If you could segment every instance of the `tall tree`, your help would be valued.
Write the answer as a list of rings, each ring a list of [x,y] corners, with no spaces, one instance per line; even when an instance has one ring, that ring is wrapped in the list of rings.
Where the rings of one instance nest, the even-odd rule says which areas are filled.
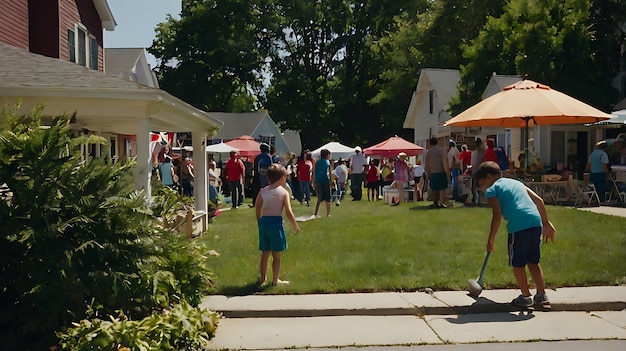
[[[156,37],[148,51],[158,59],[158,75],[163,89],[201,109],[216,111],[238,112],[255,108],[255,95],[261,90],[263,78],[262,74],[270,45],[266,35],[268,27],[272,27],[275,22],[271,2],[263,0],[183,0],[180,19],[170,17],[156,28]]]
[[[453,112],[459,112],[477,102],[492,73],[496,72],[510,74],[528,74],[530,78],[551,86],[597,106],[602,105],[599,96],[610,96],[615,94],[606,82],[606,75],[598,80],[599,75],[594,68],[597,62],[592,44],[594,39],[593,24],[590,16],[592,7],[591,0],[511,0],[501,17],[491,17],[476,39],[469,44],[463,46],[463,53],[467,63],[461,67],[461,84],[458,95],[452,107]],[[597,92],[591,92],[593,86]]]
[[[292,0],[282,2],[276,7],[282,15],[280,25],[273,33],[275,46],[271,53],[270,67],[271,81],[267,93],[266,107],[270,112],[274,120],[281,123],[287,128],[301,131],[301,137],[304,147],[315,148],[322,133],[327,134],[329,130],[327,126],[334,110],[333,102],[330,96],[330,86],[334,75],[341,61],[341,46],[338,41],[339,35],[344,32],[347,26],[346,20],[349,10],[341,0],[328,1]]]
[[[626,1],[620,0],[594,0],[592,6],[591,15],[593,35],[591,43],[591,49],[594,54],[595,72],[595,82],[600,86],[610,87],[612,83],[612,79],[621,73],[626,67]],[[608,91],[605,89],[588,89],[588,92],[594,94],[588,99],[598,107],[604,110],[609,111],[618,100],[624,98],[626,93],[626,82],[621,82],[622,88],[621,95],[617,95],[617,91]]]
[[[385,36],[388,32],[396,30],[396,23],[395,18],[405,13],[415,14],[426,6],[426,1],[405,1],[371,0],[369,1],[355,1],[351,2],[352,15],[350,29],[345,35],[346,45],[344,64],[337,75],[338,81],[336,88],[337,111],[342,118],[341,123],[336,126],[337,133],[348,138],[352,137],[355,143],[364,144],[370,144],[381,141],[395,134],[402,134],[402,125],[404,114],[389,113],[385,110],[386,106],[378,104],[374,100],[381,88],[386,82],[381,77],[386,67],[376,59],[375,53],[371,49],[372,44]]]
[[[462,54],[462,44],[468,43],[477,36],[489,16],[495,16],[502,13],[505,0],[441,0],[439,1],[425,1],[420,3],[416,13],[406,12],[396,18],[395,28],[387,32],[380,40],[373,42],[370,48],[378,61],[378,66],[383,68],[379,78],[378,93],[370,102],[379,106],[383,119],[396,122],[396,130],[400,129],[421,68],[443,68],[458,69],[464,61]]]
[[[381,117],[380,111],[369,102],[377,94],[380,74],[382,69],[373,58],[368,46],[394,27],[394,16],[409,11],[415,11],[418,2],[406,0],[401,1],[383,0],[356,1],[346,0],[318,1],[292,0],[282,2],[281,13],[284,17],[283,28],[276,37],[279,44],[271,60],[272,81],[267,97],[267,106],[274,118],[290,128],[302,130],[301,136],[305,146],[315,146],[325,140],[332,138],[348,143],[358,143],[376,140],[398,128],[402,123],[390,126]]]

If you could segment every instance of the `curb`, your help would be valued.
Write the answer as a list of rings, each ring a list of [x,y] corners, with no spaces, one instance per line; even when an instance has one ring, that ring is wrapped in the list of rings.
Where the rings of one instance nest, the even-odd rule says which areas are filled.
[[[295,309],[273,310],[214,310],[226,318],[283,318],[306,317],[339,316],[391,316],[414,315],[418,316],[433,315],[462,315],[491,313],[514,312],[519,312],[520,309],[509,305],[508,303],[494,303],[492,304],[479,304],[467,306],[425,307],[395,308],[373,308],[351,309]],[[551,312],[579,312],[602,311],[621,311],[626,309],[626,302],[622,301],[616,301],[612,302],[562,303],[552,304]],[[542,309],[534,309],[538,311],[547,311]]]

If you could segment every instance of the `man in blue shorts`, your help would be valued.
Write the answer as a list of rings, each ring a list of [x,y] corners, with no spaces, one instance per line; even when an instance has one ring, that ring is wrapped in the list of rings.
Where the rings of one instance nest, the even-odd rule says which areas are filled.
[[[478,186],[484,193],[492,209],[492,218],[490,232],[487,245],[487,250],[493,253],[495,237],[498,231],[502,216],[507,220],[509,263],[513,268],[515,277],[522,294],[513,300],[510,304],[523,308],[533,306],[533,300],[530,290],[525,267],[527,266],[536,285],[536,294],[534,298],[534,303],[541,307],[550,308],[550,303],[545,291],[544,276],[540,264],[540,246],[542,233],[546,242],[554,241],[555,228],[549,220],[543,199],[518,180],[501,177],[501,170],[497,163],[490,160],[481,164],[475,175]]]

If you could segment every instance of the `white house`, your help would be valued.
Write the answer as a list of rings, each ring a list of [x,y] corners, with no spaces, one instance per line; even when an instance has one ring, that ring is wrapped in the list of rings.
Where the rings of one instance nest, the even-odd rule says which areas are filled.
[[[428,147],[428,142],[432,136],[440,138],[449,137],[452,131],[457,129],[461,131],[462,128],[443,126],[444,122],[452,117],[448,114],[449,104],[449,100],[456,95],[457,86],[460,81],[459,70],[430,68],[425,68],[421,70],[416,88],[413,93],[409,107],[402,127],[410,129],[414,129],[414,143],[424,147]]]

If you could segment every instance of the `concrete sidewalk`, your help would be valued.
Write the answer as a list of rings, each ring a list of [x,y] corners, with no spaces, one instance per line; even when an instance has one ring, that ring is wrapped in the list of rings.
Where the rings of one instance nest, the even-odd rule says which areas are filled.
[[[601,206],[597,206],[599,207],[583,207],[577,208],[580,210],[592,212],[602,214],[613,216],[624,217],[626,217],[626,207]]]
[[[212,349],[268,349],[392,345],[454,344],[498,342],[519,342],[533,340],[598,340],[611,339],[626,340],[626,286],[565,288],[547,291],[553,306],[553,311],[520,312],[509,307],[508,302],[519,294],[518,290],[484,290],[479,299],[474,299],[462,291],[337,294],[320,295],[260,295],[231,297],[213,296],[206,297],[201,306],[224,314],[216,336],[211,342]]]
[[[418,315],[469,314],[514,311],[508,303],[519,294],[519,290],[484,290],[478,299],[471,298],[466,291],[406,292],[295,295],[256,295],[228,297],[221,295],[208,296],[203,301],[201,307],[222,313],[224,317],[231,318],[301,317],[327,316],[392,315]],[[584,311],[605,310],[618,311],[626,309],[626,286],[607,286],[609,287],[563,288],[546,291],[552,303],[552,311]]]

